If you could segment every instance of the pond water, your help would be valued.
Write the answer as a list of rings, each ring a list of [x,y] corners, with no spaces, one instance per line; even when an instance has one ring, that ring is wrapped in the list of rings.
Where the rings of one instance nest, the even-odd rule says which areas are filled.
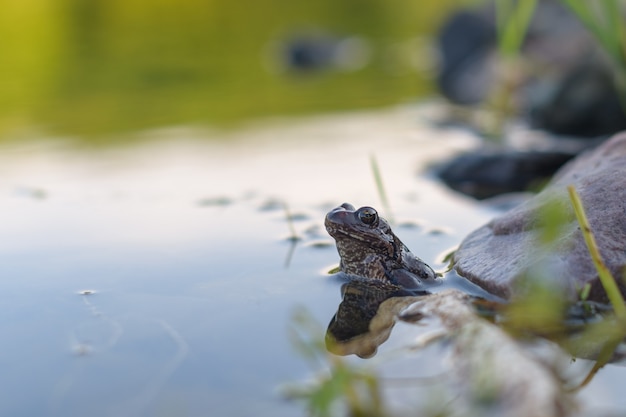
[[[34,127],[64,135],[75,135],[85,142],[93,142],[103,135],[166,125],[192,123],[233,124],[250,118],[280,114],[307,114],[332,110],[377,107],[414,99],[433,90],[430,80],[434,59],[429,40],[451,8],[463,2],[458,0],[416,3],[408,0],[359,2],[322,0],[295,5],[285,0],[254,1],[243,8],[223,0],[135,0],[131,2],[95,0],[39,0],[35,5],[16,0],[6,0],[0,18],[0,33],[6,40],[1,54],[3,75],[0,79],[0,137],[30,134]],[[289,65],[299,49],[312,61],[312,65]],[[316,59],[320,46],[323,56],[329,56],[329,48],[342,59]]]
[[[204,416],[306,416],[303,405],[283,400],[279,390],[288,383],[307,380],[315,372],[295,349],[288,335],[294,312],[304,310],[324,329],[340,303],[341,282],[325,274],[339,259],[322,223],[326,211],[344,202],[377,207],[384,216],[395,218],[396,232],[411,250],[437,269],[443,269],[443,256],[468,233],[495,215],[495,211],[448,190],[424,173],[430,163],[476,145],[476,139],[463,132],[430,127],[425,109],[403,108],[257,123],[235,131],[225,132],[181,127],[141,133],[150,143],[98,150],[77,149],[60,140],[3,146],[0,156],[1,265],[0,298],[4,310],[0,318],[3,346],[0,358],[0,415],[15,416]],[[626,410],[626,400],[616,391],[624,377],[622,367],[608,365],[581,395],[593,410]],[[414,356],[385,362],[384,374],[398,377],[429,377],[441,372],[440,350],[433,348]],[[415,336],[417,327],[399,323],[376,357],[393,356],[394,350]],[[372,155],[377,159],[393,213],[383,211],[370,166]],[[396,390],[397,397],[414,404],[420,400],[414,390],[426,389],[408,384]],[[293,244],[285,207],[293,218],[293,228],[300,239]],[[586,370],[587,361],[577,361],[575,365]]]

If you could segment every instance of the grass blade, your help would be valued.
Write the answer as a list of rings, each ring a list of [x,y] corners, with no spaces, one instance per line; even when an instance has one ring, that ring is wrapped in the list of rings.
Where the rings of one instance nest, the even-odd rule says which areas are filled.
[[[496,3],[496,17],[498,33],[498,44],[500,52],[503,56],[509,56],[518,53],[525,36],[536,6],[538,0],[498,0]]]
[[[385,211],[387,220],[392,224],[394,223],[394,220],[384,186],[377,161],[374,155],[370,155],[370,163],[379,196]]]
[[[622,296],[614,278],[604,262],[599,252],[595,238],[591,229],[581,200],[574,186],[570,185],[568,189],[571,201],[587,247],[599,276],[601,283],[605,290],[615,312],[617,318],[622,324],[626,324],[626,307]]]

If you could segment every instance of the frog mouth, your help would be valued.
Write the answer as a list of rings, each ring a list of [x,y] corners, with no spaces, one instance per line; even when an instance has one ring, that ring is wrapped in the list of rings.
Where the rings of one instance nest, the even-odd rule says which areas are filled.
[[[325,222],[325,227],[330,236],[334,238],[338,235],[345,236],[355,241],[367,242],[370,240],[365,236],[361,236],[343,228],[339,226],[331,220],[329,222],[328,218]]]
[[[325,222],[325,226],[327,233],[333,237],[337,234],[349,235],[348,234],[348,233],[340,228],[327,218],[326,218]]]

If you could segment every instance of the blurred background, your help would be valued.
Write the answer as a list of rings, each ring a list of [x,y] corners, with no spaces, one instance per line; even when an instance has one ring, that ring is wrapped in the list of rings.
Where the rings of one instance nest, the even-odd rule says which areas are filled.
[[[277,389],[290,381],[311,380],[311,370],[288,333],[296,307],[307,310],[323,332],[341,302],[340,281],[327,276],[339,257],[323,223],[326,212],[342,203],[376,206],[383,217],[398,219],[394,228],[407,246],[436,269],[444,270],[449,249],[500,211],[452,190],[480,198],[531,188],[600,136],[626,129],[626,35],[616,0],[497,0],[262,0],[243,2],[220,0],[3,0],[0,15],[0,263],[0,333],[3,339],[0,415],[93,416],[201,416],[208,415],[292,417],[308,415],[301,403],[286,402]],[[533,152],[501,151],[480,155],[480,146],[506,139],[509,123],[523,119],[545,133],[591,138],[567,149],[540,143]],[[606,367],[586,389],[591,415],[608,400],[618,415],[625,415],[626,399],[620,392],[623,370]],[[407,379],[442,375],[438,368],[441,350],[417,363],[397,362],[384,370],[387,376]],[[390,358],[415,337],[414,328],[398,326],[380,352]],[[441,398],[424,383],[422,393],[396,397],[412,401],[411,415]],[[431,166],[460,154],[470,160],[454,160],[438,174],[450,188],[433,177]],[[576,18],[563,4],[580,5]],[[583,13],[592,2],[602,14]],[[405,105],[425,100],[424,106]]]
[[[356,0],[297,2],[282,0],[266,0],[239,4],[218,0],[5,0],[0,18],[0,35],[3,40],[0,52],[0,134],[2,138],[46,134],[91,137],[175,124],[208,124],[226,126],[251,118],[382,106],[413,100],[432,91],[431,74],[434,59],[429,43],[430,36],[450,9],[462,1]]]

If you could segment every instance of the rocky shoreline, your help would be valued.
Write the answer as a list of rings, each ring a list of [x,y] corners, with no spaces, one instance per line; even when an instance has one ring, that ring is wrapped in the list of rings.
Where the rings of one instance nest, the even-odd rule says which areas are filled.
[[[465,238],[454,255],[454,267],[458,273],[490,292],[505,298],[511,298],[524,291],[524,278],[537,273],[551,285],[563,292],[569,301],[579,300],[579,292],[587,284],[591,285],[588,300],[602,302],[608,301],[586,246],[567,194],[567,185],[574,185],[582,200],[593,232],[605,263],[617,281],[621,292],[626,295],[624,280],[626,269],[626,132],[614,136],[594,150],[583,153],[560,169],[548,185],[540,193],[521,205],[510,210],[471,233]],[[549,202],[557,202],[562,229],[558,239],[549,243],[542,242],[542,214]]]

